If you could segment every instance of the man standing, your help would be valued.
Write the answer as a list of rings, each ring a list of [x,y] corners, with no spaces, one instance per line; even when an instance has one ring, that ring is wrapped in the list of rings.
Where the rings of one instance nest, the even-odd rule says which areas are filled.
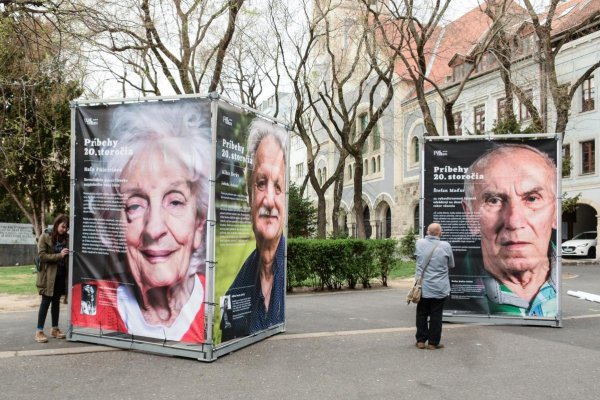
[[[557,225],[556,200],[556,165],[546,154],[526,144],[503,144],[485,153],[472,164],[468,172],[482,175],[482,179],[478,181],[465,181],[465,199],[463,203],[466,219],[472,234],[481,238],[481,254],[470,254],[466,260],[467,274],[478,278],[476,284],[485,289],[485,297],[474,301],[478,307],[478,312],[488,314],[554,317],[557,313],[556,283],[553,275],[555,252],[552,234]]]
[[[442,229],[438,223],[433,223],[428,226],[426,237],[417,241],[416,246],[416,277],[422,276],[422,299],[417,303],[416,320],[416,347],[420,349],[438,349],[444,347],[440,342],[442,329],[442,317],[444,302],[450,292],[450,286],[448,274],[449,268],[454,268],[454,260],[450,243],[440,240]]]
[[[287,215],[286,210],[286,133],[284,129],[264,120],[255,119],[249,128],[248,151],[254,161],[254,168],[248,168],[247,182],[251,219],[257,247],[246,260],[226,295],[231,297],[231,305],[234,310],[230,328],[221,323],[222,341],[245,336],[284,322],[285,274],[285,239],[283,232]]]

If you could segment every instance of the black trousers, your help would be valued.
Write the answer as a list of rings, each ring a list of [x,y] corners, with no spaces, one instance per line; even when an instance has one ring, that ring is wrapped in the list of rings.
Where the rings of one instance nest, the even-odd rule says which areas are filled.
[[[53,293],[53,296],[40,295],[42,297],[38,315],[37,330],[43,330],[47,316],[48,310],[50,308],[52,324],[52,327],[58,327],[60,307],[60,298],[65,293],[66,285],[65,281],[66,277],[64,271],[57,272]]]
[[[416,338],[417,342],[427,342],[432,345],[437,345],[440,343],[442,330],[442,320],[443,308],[446,298],[437,299],[435,298],[423,298],[417,303],[416,318],[416,329],[417,327]]]

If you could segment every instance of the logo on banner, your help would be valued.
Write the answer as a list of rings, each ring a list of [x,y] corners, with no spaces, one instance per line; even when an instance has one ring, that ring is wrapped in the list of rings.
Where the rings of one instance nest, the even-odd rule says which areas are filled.
[[[446,156],[448,155],[448,151],[446,150],[433,150],[433,154],[436,156]]]
[[[98,125],[98,118],[96,118],[86,117],[85,119],[84,117],[84,122],[86,125],[90,125],[94,126]]]

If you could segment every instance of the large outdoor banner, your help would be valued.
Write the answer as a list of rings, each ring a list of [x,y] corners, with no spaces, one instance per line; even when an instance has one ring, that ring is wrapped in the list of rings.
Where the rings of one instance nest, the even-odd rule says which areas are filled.
[[[255,115],[223,103],[217,107],[216,135],[216,217],[217,221],[216,242],[216,281],[215,296],[219,311],[215,316],[214,343],[218,344],[257,333],[284,323],[285,317],[286,242],[284,233],[287,216],[287,131],[280,126]]]
[[[73,221],[73,249],[71,321],[74,330],[100,335],[160,342],[203,343],[206,337],[205,315],[206,267],[206,222],[209,200],[209,182],[212,160],[210,101],[205,99],[186,100],[78,107],[75,111],[75,133]]]
[[[443,231],[442,239],[452,244],[456,267],[450,271],[451,293],[444,310],[446,316],[492,317],[534,320],[560,319],[559,285],[560,267],[557,257],[557,229],[560,213],[557,171],[557,138],[528,139],[518,138],[512,140],[505,137],[501,139],[477,138],[453,141],[432,139],[425,142],[423,172],[423,222],[425,227],[432,222],[441,223]]]
[[[74,139],[72,143],[72,243],[69,339],[210,360],[284,330],[286,273],[287,171],[288,132],[279,124],[243,107],[215,98],[188,98],[101,104],[75,105],[73,113]]]

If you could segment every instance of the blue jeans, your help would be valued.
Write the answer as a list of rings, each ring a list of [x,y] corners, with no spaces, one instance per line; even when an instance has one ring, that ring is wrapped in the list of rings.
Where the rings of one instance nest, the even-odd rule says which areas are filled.
[[[417,303],[416,318],[416,329],[417,327],[416,338],[417,342],[427,342],[432,345],[437,345],[440,343],[442,330],[442,320],[443,308],[446,298],[436,299],[438,298],[423,298]]]

